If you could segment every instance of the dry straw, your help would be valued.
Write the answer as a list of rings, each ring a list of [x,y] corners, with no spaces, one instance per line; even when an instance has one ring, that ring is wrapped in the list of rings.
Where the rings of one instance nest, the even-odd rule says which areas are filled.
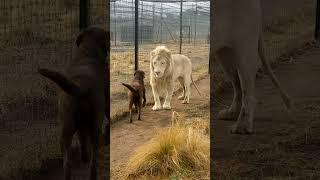
[[[209,172],[210,159],[209,148],[209,138],[198,129],[187,126],[182,122],[183,118],[177,113],[173,111],[172,118],[171,127],[164,129],[149,142],[146,144],[138,148],[135,153],[129,161],[127,165],[127,169],[128,177],[133,177],[137,178],[143,176],[167,177],[176,174],[183,174],[186,176],[193,176],[201,174],[208,176]]]

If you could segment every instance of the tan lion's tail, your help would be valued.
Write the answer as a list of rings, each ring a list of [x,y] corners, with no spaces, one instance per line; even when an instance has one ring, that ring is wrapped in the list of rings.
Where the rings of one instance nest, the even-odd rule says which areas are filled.
[[[197,91],[200,96],[202,96],[202,95],[199,90],[193,79],[192,74],[191,76],[191,80]]]
[[[276,87],[279,91],[282,98],[286,106],[288,111],[290,111],[293,105],[291,98],[288,96],[286,92],[282,89],[278,80],[272,70],[269,62],[266,58],[264,52],[264,46],[263,44],[262,33],[259,38],[258,50],[260,58],[262,62],[262,64],[266,70],[268,75],[270,78],[272,82]]]

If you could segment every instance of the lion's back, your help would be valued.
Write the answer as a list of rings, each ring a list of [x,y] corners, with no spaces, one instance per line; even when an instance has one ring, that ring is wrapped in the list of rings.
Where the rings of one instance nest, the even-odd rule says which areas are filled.
[[[179,54],[173,54],[172,57],[173,68],[175,73],[178,75],[176,76],[180,76],[186,73],[191,73],[192,69],[192,65],[191,61],[187,56]]]

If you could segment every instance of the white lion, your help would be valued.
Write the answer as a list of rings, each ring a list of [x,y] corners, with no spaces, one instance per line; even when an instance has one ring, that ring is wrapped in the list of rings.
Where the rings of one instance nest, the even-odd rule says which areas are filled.
[[[255,104],[255,81],[258,64],[258,58],[260,57],[263,65],[266,69],[269,76],[279,91],[289,111],[293,103],[292,102],[288,95],[281,89],[280,84],[274,74],[267,59],[265,59],[264,50],[264,46],[262,36],[262,16],[260,0],[244,0],[240,1],[228,0],[217,0],[213,16],[213,21],[216,25],[213,28],[213,36],[210,42],[214,44],[213,49],[213,53],[220,62],[226,75],[232,82],[234,93],[233,101],[230,108],[220,111],[218,115],[220,119],[236,119],[237,121],[231,130],[232,133],[245,134],[253,133],[253,123]]]
[[[177,54],[172,54],[168,48],[164,46],[157,46],[150,54],[150,82],[152,89],[154,99],[155,103],[152,110],[167,109],[171,109],[171,101],[173,93],[174,83],[177,78],[183,89],[182,95],[178,97],[179,100],[183,100],[182,103],[189,104],[190,92],[190,86],[192,81],[196,88],[198,90],[195,84],[192,79],[192,65],[191,60],[187,57],[183,55]],[[165,94],[166,97],[162,107],[159,96]]]

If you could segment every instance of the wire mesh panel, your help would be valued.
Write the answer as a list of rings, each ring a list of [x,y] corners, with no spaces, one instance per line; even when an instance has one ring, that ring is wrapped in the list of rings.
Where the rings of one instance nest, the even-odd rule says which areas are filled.
[[[60,122],[57,121],[57,93],[61,90],[50,81],[37,73],[37,67],[48,68],[62,72],[72,57],[72,49],[74,45],[75,39],[79,32],[79,1],[71,1],[71,7],[67,9],[63,4],[63,0],[44,1],[40,0],[2,0],[0,3],[0,75],[0,83],[1,87],[0,96],[0,179],[17,178],[23,179],[32,177],[32,173],[25,173],[40,169],[47,161],[54,159],[61,159],[61,154],[59,142],[59,134]],[[105,29],[108,28],[106,18],[108,17],[107,6],[107,1],[103,0],[91,0],[88,5],[89,25],[98,26]],[[59,168],[63,164],[59,164]]]
[[[50,82],[39,75],[36,71],[39,66],[58,70],[62,70],[71,57],[71,49],[75,36],[78,32],[78,20],[79,8],[73,5],[72,9],[67,11],[59,6],[58,0],[47,1],[35,0],[26,0],[22,1],[14,0],[1,0],[0,5],[0,74],[1,89],[0,96],[0,140],[1,146],[0,165],[0,179],[16,178],[23,171],[30,170],[41,166],[42,162],[46,160],[60,155],[60,151],[58,143],[58,131],[56,117],[56,106],[57,102],[56,93],[58,89]]]
[[[262,0],[263,19],[264,25],[264,33],[267,50],[266,52],[270,59],[273,60],[278,57],[300,46],[305,43],[314,40],[314,33],[316,13],[316,0],[282,0],[278,1],[274,0]]]
[[[145,71],[147,79],[145,79],[147,88],[149,90],[149,53],[158,45],[165,45],[174,53],[180,53],[180,23],[182,32],[182,49],[181,53],[188,56],[192,60],[193,66],[196,76],[202,74],[206,74],[208,67],[208,53],[209,17],[209,1],[197,1],[195,0],[182,2],[182,16],[181,13],[181,1],[156,1],[140,0],[138,7],[138,24],[139,22],[138,35],[139,50],[138,59],[139,69]],[[128,80],[132,78],[135,67],[135,60],[134,47],[135,33],[138,29],[135,29],[135,0],[118,0],[111,3],[111,45],[111,94],[112,114],[115,115],[119,112],[123,111],[123,104],[126,97],[126,91],[120,82]],[[152,94],[148,90],[147,94]],[[150,101],[153,101],[150,95]],[[182,25],[180,22],[182,19]]]

